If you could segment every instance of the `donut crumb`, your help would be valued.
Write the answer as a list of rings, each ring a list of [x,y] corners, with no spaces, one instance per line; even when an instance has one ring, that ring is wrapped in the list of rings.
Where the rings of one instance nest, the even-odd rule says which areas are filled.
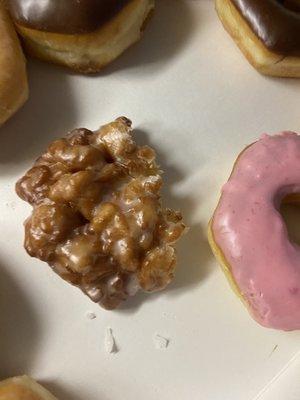
[[[117,353],[118,351],[117,347],[116,346],[115,339],[114,337],[112,328],[108,327],[106,329],[104,341],[104,345],[105,349],[108,354]]]
[[[91,320],[96,319],[96,314],[93,312],[89,311],[87,312],[86,313],[86,317]]]
[[[166,349],[169,345],[170,341],[171,340],[167,338],[162,336],[159,334],[155,334],[154,337],[154,344],[156,349]]]

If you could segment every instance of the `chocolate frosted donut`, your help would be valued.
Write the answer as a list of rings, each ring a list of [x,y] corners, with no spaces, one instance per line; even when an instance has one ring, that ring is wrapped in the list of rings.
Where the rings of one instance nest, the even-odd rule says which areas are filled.
[[[97,72],[124,52],[127,48],[140,39],[146,22],[154,7],[154,0],[6,0],[7,5],[14,20],[18,31],[22,37],[28,53],[43,60],[63,65],[82,73],[92,73]]]
[[[240,12],[251,28],[268,49],[279,54],[290,55],[300,55],[300,3],[297,4],[281,0],[263,0],[232,0],[232,2]]]
[[[60,33],[84,33],[93,31],[106,23],[118,13],[130,0],[42,0],[8,0],[8,4],[11,14],[18,23],[27,27],[44,31]]]
[[[267,75],[291,77],[300,77],[300,1],[294,0],[216,0],[216,8],[219,16],[225,28],[233,38],[252,65],[259,71]]]

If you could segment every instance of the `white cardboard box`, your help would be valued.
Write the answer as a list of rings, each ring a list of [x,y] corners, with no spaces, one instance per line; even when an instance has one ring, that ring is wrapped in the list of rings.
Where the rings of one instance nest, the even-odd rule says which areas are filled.
[[[246,61],[223,29],[214,12],[213,2],[209,0],[158,0],[157,10],[143,40],[97,77],[86,77],[69,74],[64,70],[36,62],[29,63],[31,97],[23,109],[0,130],[0,195],[0,377],[24,373],[30,374],[55,392],[60,399],[85,400],[253,400],[283,369],[300,349],[300,333],[268,330],[256,324],[231,291],[209,249],[206,238],[206,226],[216,204],[221,186],[227,178],[237,154],[262,133],[288,129],[300,131],[299,97],[300,80],[271,79],[259,75]],[[179,247],[179,263],[176,278],[169,290],[153,296],[140,295],[117,312],[105,312],[74,288],[65,283],[40,261],[29,258],[23,249],[23,220],[30,214],[30,207],[18,199],[14,192],[14,184],[49,142],[72,128],[83,126],[94,129],[120,115],[125,115],[133,119],[139,141],[150,144],[157,148],[168,186],[166,197],[169,205],[181,208],[191,229]],[[105,352],[103,341],[107,326],[113,329],[119,352],[111,355]],[[159,334],[171,340],[167,349],[159,350],[153,344],[153,334]],[[300,399],[299,387],[295,385],[296,394],[289,398],[280,388],[272,400]],[[292,364],[292,384],[299,378],[300,364]],[[285,374],[275,383],[289,389],[292,385],[283,383]],[[86,318],[86,311],[93,311],[97,317],[93,320]]]

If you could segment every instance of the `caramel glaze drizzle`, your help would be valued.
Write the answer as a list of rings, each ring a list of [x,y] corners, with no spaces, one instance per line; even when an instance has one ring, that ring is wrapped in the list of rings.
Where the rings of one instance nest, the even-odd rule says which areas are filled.
[[[284,56],[300,56],[300,0],[232,0],[232,2],[245,19],[252,30],[269,50]]]
[[[113,18],[130,0],[6,0],[7,5],[14,20],[21,25],[38,30],[58,33],[71,34],[92,32],[100,27]]]

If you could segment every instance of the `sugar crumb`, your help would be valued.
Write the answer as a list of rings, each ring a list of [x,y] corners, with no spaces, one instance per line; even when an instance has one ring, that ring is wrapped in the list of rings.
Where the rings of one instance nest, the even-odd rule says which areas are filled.
[[[108,327],[106,329],[104,341],[104,347],[107,353],[112,354],[112,353],[116,353],[118,350],[116,346],[115,339],[114,337],[112,328]]]
[[[96,319],[96,314],[93,312],[89,311],[86,313],[86,317],[91,320]]]
[[[155,334],[154,337],[154,344],[156,349],[166,349],[169,345],[170,341],[171,340],[167,338],[162,336],[159,334]]]

